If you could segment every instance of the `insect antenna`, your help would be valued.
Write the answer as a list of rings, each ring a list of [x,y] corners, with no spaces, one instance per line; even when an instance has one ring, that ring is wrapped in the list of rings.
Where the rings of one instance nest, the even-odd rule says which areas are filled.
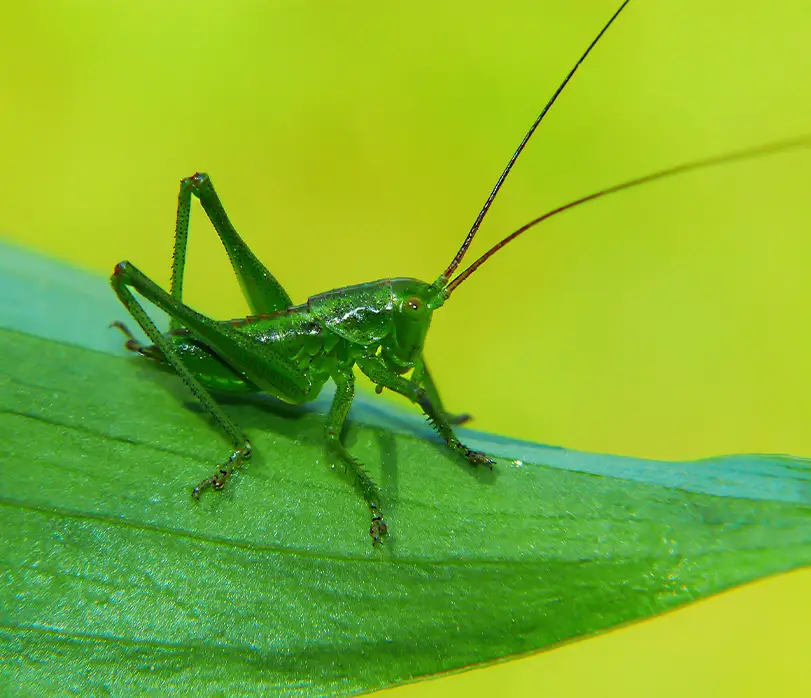
[[[459,250],[448,267],[437,281],[436,285],[444,287],[459,265],[498,193],[516,161],[539,125],[579,67],[614,21],[631,0],[625,0],[597,35],[573,67],[544,107],[526,134],[504,169],[478,215]]]
[[[688,172],[747,159],[774,154],[795,148],[811,147],[811,135],[805,135],[797,138],[779,141],[751,148],[744,149],[685,163],[626,181],[600,190],[553,209],[523,225],[491,248],[451,281],[445,288],[445,292],[448,296],[455,289],[495,253],[523,233],[549,218],[586,203],[612,194],[652,182]]]

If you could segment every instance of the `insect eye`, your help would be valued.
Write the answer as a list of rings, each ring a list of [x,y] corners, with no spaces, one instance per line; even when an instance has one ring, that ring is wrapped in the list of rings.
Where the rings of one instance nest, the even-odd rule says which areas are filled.
[[[423,308],[423,304],[420,298],[412,297],[407,300],[405,304],[407,309],[414,313],[420,312]]]

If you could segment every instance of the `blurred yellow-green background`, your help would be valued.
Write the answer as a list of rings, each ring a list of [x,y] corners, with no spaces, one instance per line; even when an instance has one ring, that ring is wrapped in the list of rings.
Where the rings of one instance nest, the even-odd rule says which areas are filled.
[[[541,106],[617,5],[617,0],[381,3],[267,2],[36,0],[5,5],[0,26],[0,235],[103,274],[125,257],[166,284],[178,180],[200,169],[210,173],[237,228],[298,301],[323,290],[389,276],[435,277],[445,268],[507,159]],[[573,448],[657,458],[690,458],[734,452],[784,452],[811,456],[811,329],[807,320],[811,288],[811,149],[702,172],[625,193],[557,218],[504,250],[461,288],[434,320],[428,347],[429,361],[450,409],[474,413],[476,428]],[[579,73],[520,160],[478,238],[472,256],[542,211],[603,186],[675,163],[811,131],[811,5],[805,0],[776,0],[772,3],[634,0]],[[807,635],[811,622],[811,572],[766,581],[637,626],[516,662],[399,689],[397,696],[535,694],[581,696],[785,696],[807,694]],[[233,317],[247,311],[219,244],[200,211],[195,211],[186,289],[189,303],[217,317]]]

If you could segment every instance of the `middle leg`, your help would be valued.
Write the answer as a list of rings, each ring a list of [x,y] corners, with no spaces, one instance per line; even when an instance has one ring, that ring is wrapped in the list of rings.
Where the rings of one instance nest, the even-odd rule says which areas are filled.
[[[362,463],[348,452],[340,440],[340,435],[353,399],[355,379],[351,367],[337,369],[332,376],[336,386],[336,390],[328,417],[325,432],[327,448],[331,458],[340,462],[354,474],[356,486],[370,510],[371,516],[370,534],[373,546],[378,544],[387,532],[387,526],[382,515],[379,489],[365,470]]]

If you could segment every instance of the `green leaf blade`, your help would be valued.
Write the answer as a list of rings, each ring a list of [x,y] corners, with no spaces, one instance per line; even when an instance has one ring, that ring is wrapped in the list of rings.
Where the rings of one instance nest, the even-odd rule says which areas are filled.
[[[668,463],[582,453],[468,432],[471,443],[501,456],[494,471],[474,471],[448,454],[417,421],[363,399],[353,408],[347,442],[380,484],[392,533],[382,550],[370,547],[367,510],[343,475],[324,466],[322,401],[312,409],[294,409],[268,399],[225,401],[225,408],[253,437],[256,459],[221,493],[209,493],[198,506],[189,489],[225,457],[228,445],[198,410],[178,380],[147,363],[107,349],[103,333],[70,345],[70,318],[62,318],[63,328],[45,338],[9,329],[0,331],[0,452],[4,466],[0,518],[5,541],[0,552],[0,685],[11,694],[128,694],[323,695],[355,693],[538,650],[654,615],[746,582],[811,563],[811,467],[806,460],[784,456],[734,456],[689,463]]]

